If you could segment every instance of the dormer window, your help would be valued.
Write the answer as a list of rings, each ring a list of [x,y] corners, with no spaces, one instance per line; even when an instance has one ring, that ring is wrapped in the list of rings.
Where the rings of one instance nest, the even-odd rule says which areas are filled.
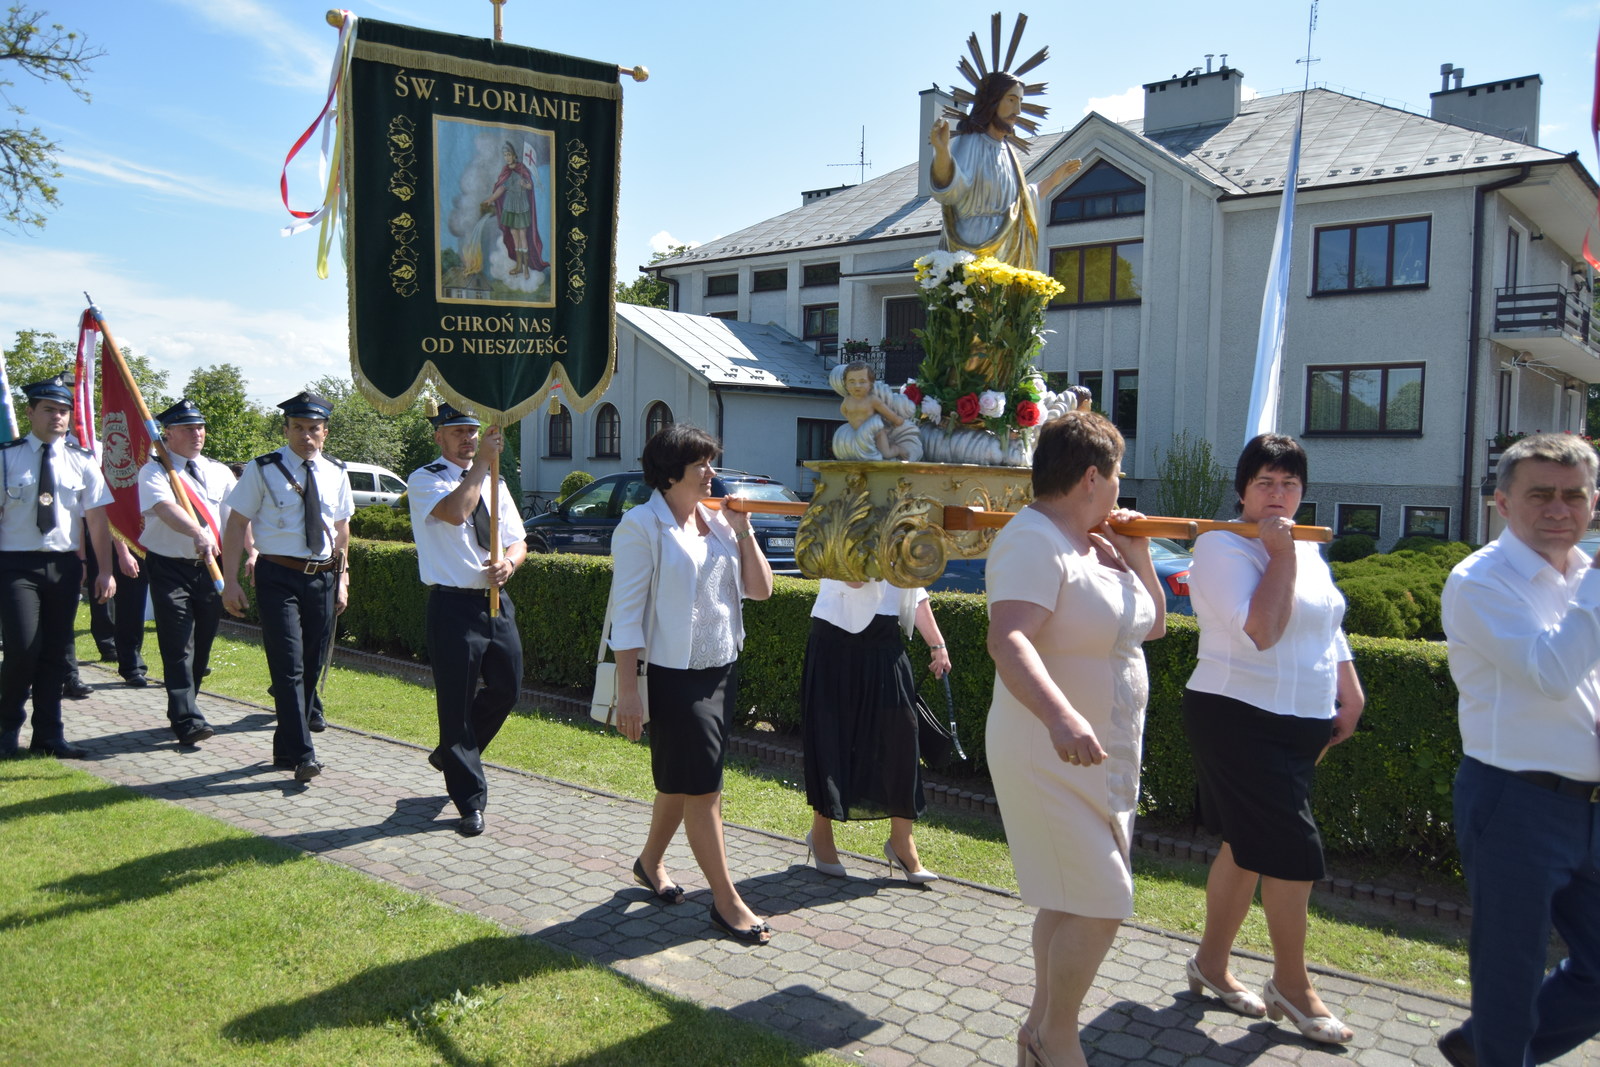
[[[1109,163],[1103,160],[1094,164],[1051,202],[1050,222],[1054,224],[1143,214],[1145,209],[1145,188],[1143,184]]]

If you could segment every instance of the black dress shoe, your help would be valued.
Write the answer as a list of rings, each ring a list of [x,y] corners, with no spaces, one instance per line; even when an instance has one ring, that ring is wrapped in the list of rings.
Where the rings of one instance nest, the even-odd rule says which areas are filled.
[[[200,742],[212,738],[215,734],[214,729],[207,724],[202,724],[179,736],[178,740],[181,745],[191,746],[196,745]]]
[[[64,740],[53,742],[34,742],[30,744],[30,752],[47,755],[59,759],[85,759],[89,754],[86,749],[74,745]]]
[[[484,832],[484,818],[481,811],[473,810],[463,814],[459,821],[457,828],[459,835],[466,837],[476,837]]]
[[[324,768],[314,757],[296,765],[294,777],[297,782],[306,783],[320,774]]]
[[[1437,1046],[1441,1054],[1452,1067],[1476,1067],[1477,1063],[1476,1054],[1463,1029],[1456,1028],[1447,1032],[1438,1039]]]
[[[91,687],[79,680],[74,680],[66,683],[63,687],[63,696],[70,699],[83,699],[89,696],[93,691]]]
[[[312,732],[318,733],[326,731],[326,721],[324,716],[319,713],[308,715],[308,729]]]
[[[130,688],[144,688],[149,686],[149,682],[146,674],[140,673],[126,676],[123,683]]]

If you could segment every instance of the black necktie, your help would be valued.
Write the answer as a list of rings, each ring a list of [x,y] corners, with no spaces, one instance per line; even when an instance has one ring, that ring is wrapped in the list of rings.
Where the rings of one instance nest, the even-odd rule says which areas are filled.
[[[185,471],[192,480],[198,485],[200,484],[199,472],[195,461],[191,459],[186,462],[185,467]]]
[[[49,534],[56,526],[54,503],[56,492],[56,481],[51,460],[53,446],[47,443],[41,450],[40,466],[37,482],[38,490],[36,520],[37,528],[41,534]]]
[[[486,501],[480,492],[480,498],[473,512],[474,533],[478,546],[486,551],[490,550],[490,517]],[[465,471],[461,477],[465,479]]]
[[[304,522],[306,544],[312,559],[321,560],[327,555],[326,540],[322,525],[320,510],[320,499],[311,461],[306,459],[303,463],[305,470],[305,482],[303,494]]]

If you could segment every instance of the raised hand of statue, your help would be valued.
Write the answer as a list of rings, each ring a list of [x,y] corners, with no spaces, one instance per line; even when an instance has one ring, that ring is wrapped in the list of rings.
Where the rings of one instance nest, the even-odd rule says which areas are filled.
[[[930,129],[929,141],[937,152],[948,153],[950,144],[951,134],[948,122],[943,118],[938,118]]]

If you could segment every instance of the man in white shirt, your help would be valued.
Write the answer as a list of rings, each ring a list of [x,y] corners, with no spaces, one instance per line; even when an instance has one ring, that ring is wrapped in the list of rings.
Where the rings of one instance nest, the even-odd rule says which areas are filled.
[[[1466,1025],[1441,1037],[1438,1047],[1451,1064],[1513,1067],[1550,1061],[1600,1033],[1600,661],[1600,569],[1576,547],[1595,511],[1597,456],[1588,443],[1573,435],[1544,434],[1523,438],[1507,449],[1499,465],[1495,502],[1508,527],[1500,537],[1456,566],[1446,584],[1441,608],[1457,690],[1464,757],[1455,780],[1454,824],[1474,910],[1469,952],[1473,1011]],[[1545,960],[1552,926],[1568,945],[1569,957],[1545,974]]]
[[[174,733],[181,745],[194,745],[215,735],[195,701],[221,617],[222,603],[206,563],[220,556],[221,531],[228,518],[223,498],[237,481],[228,466],[201,455],[207,434],[204,415],[192,401],[185,397],[154,418],[160,423],[173,475],[154,456],[139,470],[139,503],[145,526],[141,535],[168,700],[167,713]],[[184,508],[174,490],[174,477],[191,505]]]
[[[231,512],[223,532],[223,607],[241,618],[248,608],[248,598],[239,578],[241,561],[252,538],[257,553],[254,580],[277,720],[273,741],[273,765],[293,770],[297,782],[308,782],[322,771],[309,736],[321,728],[316,689],[337,619],[348,602],[347,548],[353,499],[344,463],[323,454],[332,404],[320,396],[304,392],[278,405],[284,412],[285,447],[252,460],[226,500]]]
[[[112,498],[98,462],[90,451],[64,440],[71,420],[74,382],[67,374],[25,386],[29,434],[0,445],[0,631],[3,635],[4,656],[0,663],[0,759],[16,757],[31,690],[33,723],[30,751],[60,758],[85,758],[87,751],[65,740],[61,717],[61,699],[71,647],[82,565],[78,555],[80,532],[86,528],[101,559],[112,559],[110,527],[105,511]],[[107,570],[95,579],[94,596],[103,603],[115,594],[116,582]]]
[[[459,812],[458,832],[469,837],[483,833],[487,788],[481,757],[518,699],[523,671],[522,649],[513,603],[502,587],[526,557],[525,528],[503,480],[499,484],[497,513],[501,559],[490,562],[489,463],[504,447],[503,433],[494,427],[479,442],[480,421],[443,403],[432,421],[441,459],[411,473],[407,489],[421,581],[430,588],[426,612],[426,641],[434,676],[440,742],[427,759],[444,776],[446,787]],[[498,616],[489,616],[489,588],[501,589]]]

